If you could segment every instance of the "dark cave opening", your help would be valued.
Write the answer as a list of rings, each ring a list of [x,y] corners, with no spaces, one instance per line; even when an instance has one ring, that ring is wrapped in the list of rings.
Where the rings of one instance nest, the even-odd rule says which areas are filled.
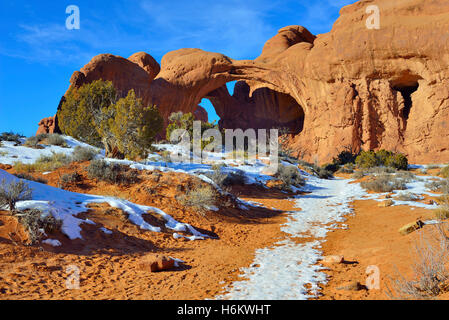
[[[420,84],[416,83],[415,84],[406,86],[395,86],[393,89],[400,92],[404,100],[404,107],[402,110],[402,117],[404,120],[408,120],[410,113],[411,110],[413,106],[412,96],[411,95],[418,90]]]

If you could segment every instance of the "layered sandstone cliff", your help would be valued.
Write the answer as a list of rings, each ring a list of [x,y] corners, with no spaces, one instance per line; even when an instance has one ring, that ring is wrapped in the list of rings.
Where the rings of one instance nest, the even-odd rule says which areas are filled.
[[[402,152],[408,155],[411,162],[449,162],[449,133],[447,126],[449,115],[449,2],[445,0],[364,0],[343,8],[331,32],[316,37],[302,26],[291,26],[283,28],[267,42],[259,58],[253,60],[234,60],[221,54],[194,49],[182,49],[168,53],[162,58],[161,67],[150,55],[140,52],[127,59],[110,55],[97,56],[79,72],[74,72],[70,85],[75,86],[98,79],[111,80],[121,92],[126,92],[132,87],[146,102],[156,104],[165,118],[173,111],[194,112],[204,119],[204,110],[197,110],[202,98],[208,98],[213,104],[224,128],[259,128],[288,127],[291,133],[290,145],[297,155],[309,160],[327,161],[344,149],[349,147],[356,151],[362,149],[386,149]],[[368,29],[365,22],[369,15],[365,8],[374,4],[380,8],[380,29]],[[226,82],[238,81],[232,96],[227,91]]]

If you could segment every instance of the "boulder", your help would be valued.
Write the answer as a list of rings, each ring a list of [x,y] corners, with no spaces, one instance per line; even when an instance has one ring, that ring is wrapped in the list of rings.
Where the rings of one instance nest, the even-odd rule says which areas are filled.
[[[420,220],[417,221],[412,223],[410,223],[405,225],[399,229],[399,233],[402,235],[407,235],[413,232],[422,228],[425,224]]]

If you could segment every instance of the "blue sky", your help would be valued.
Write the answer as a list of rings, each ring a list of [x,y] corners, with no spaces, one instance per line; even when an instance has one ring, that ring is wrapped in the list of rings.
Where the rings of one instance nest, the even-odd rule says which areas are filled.
[[[355,2],[355,0],[320,0],[316,1],[288,0],[247,0],[207,1],[203,0],[171,1],[136,0],[132,1],[115,0],[65,1],[44,1],[32,0],[24,1],[2,0],[0,6],[0,24],[2,32],[0,39],[0,132],[12,130],[29,136],[34,134],[39,120],[54,114],[60,99],[68,87],[71,74],[85,65],[93,56],[103,53],[110,53],[126,57],[138,51],[145,51],[159,61],[165,53],[181,48],[196,48],[225,54],[235,59],[254,59],[259,55],[265,42],[276,34],[277,30],[288,25],[303,25],[315,34],[328,32],[339,15],[339,11],[342,6]],[[69,4],[80,7],[81,21],[81,30],[69,30],[65,29],[66,8]],[[202,101],[210,114],[210,120],[216,119],[213,109],[208,102]]]

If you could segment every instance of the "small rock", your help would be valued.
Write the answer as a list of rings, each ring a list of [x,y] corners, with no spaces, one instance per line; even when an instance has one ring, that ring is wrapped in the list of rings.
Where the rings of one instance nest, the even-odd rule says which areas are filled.
[[[367,288],[366,286],[361,284],[360,282],[356,281],[352,281],[346,285],[342,287],[337,288],[337,290],[355,291],[367,290]]]
[[[325,264],[336,264],[343,263],[344,261],[344,257],[340,255],[330,255],[323,257],[323,258],[321,262]]]
[[[172,269],[175,265],[175,261],[169,257],[156,255],[152,255],[150,256],[146,256],[142,258],[142,260],[139,265],[140,268],[145,271],[156,272]]]
[[[394,201],[390,199],[389,200],[383,201],[378,204],[379,207],[389,207],[393,205],[394,203]]]
[[[399,229],[399,233],[403,235],[406,235],[411,233],[422,228],[424,225],[424,223],[420,220],[417,221],[412,223],[410,223],[404,226]]]
[[[430,199],[431,200],[427,200],[425,203],[429,205],[435,205],[436,203],[434,200]]]

